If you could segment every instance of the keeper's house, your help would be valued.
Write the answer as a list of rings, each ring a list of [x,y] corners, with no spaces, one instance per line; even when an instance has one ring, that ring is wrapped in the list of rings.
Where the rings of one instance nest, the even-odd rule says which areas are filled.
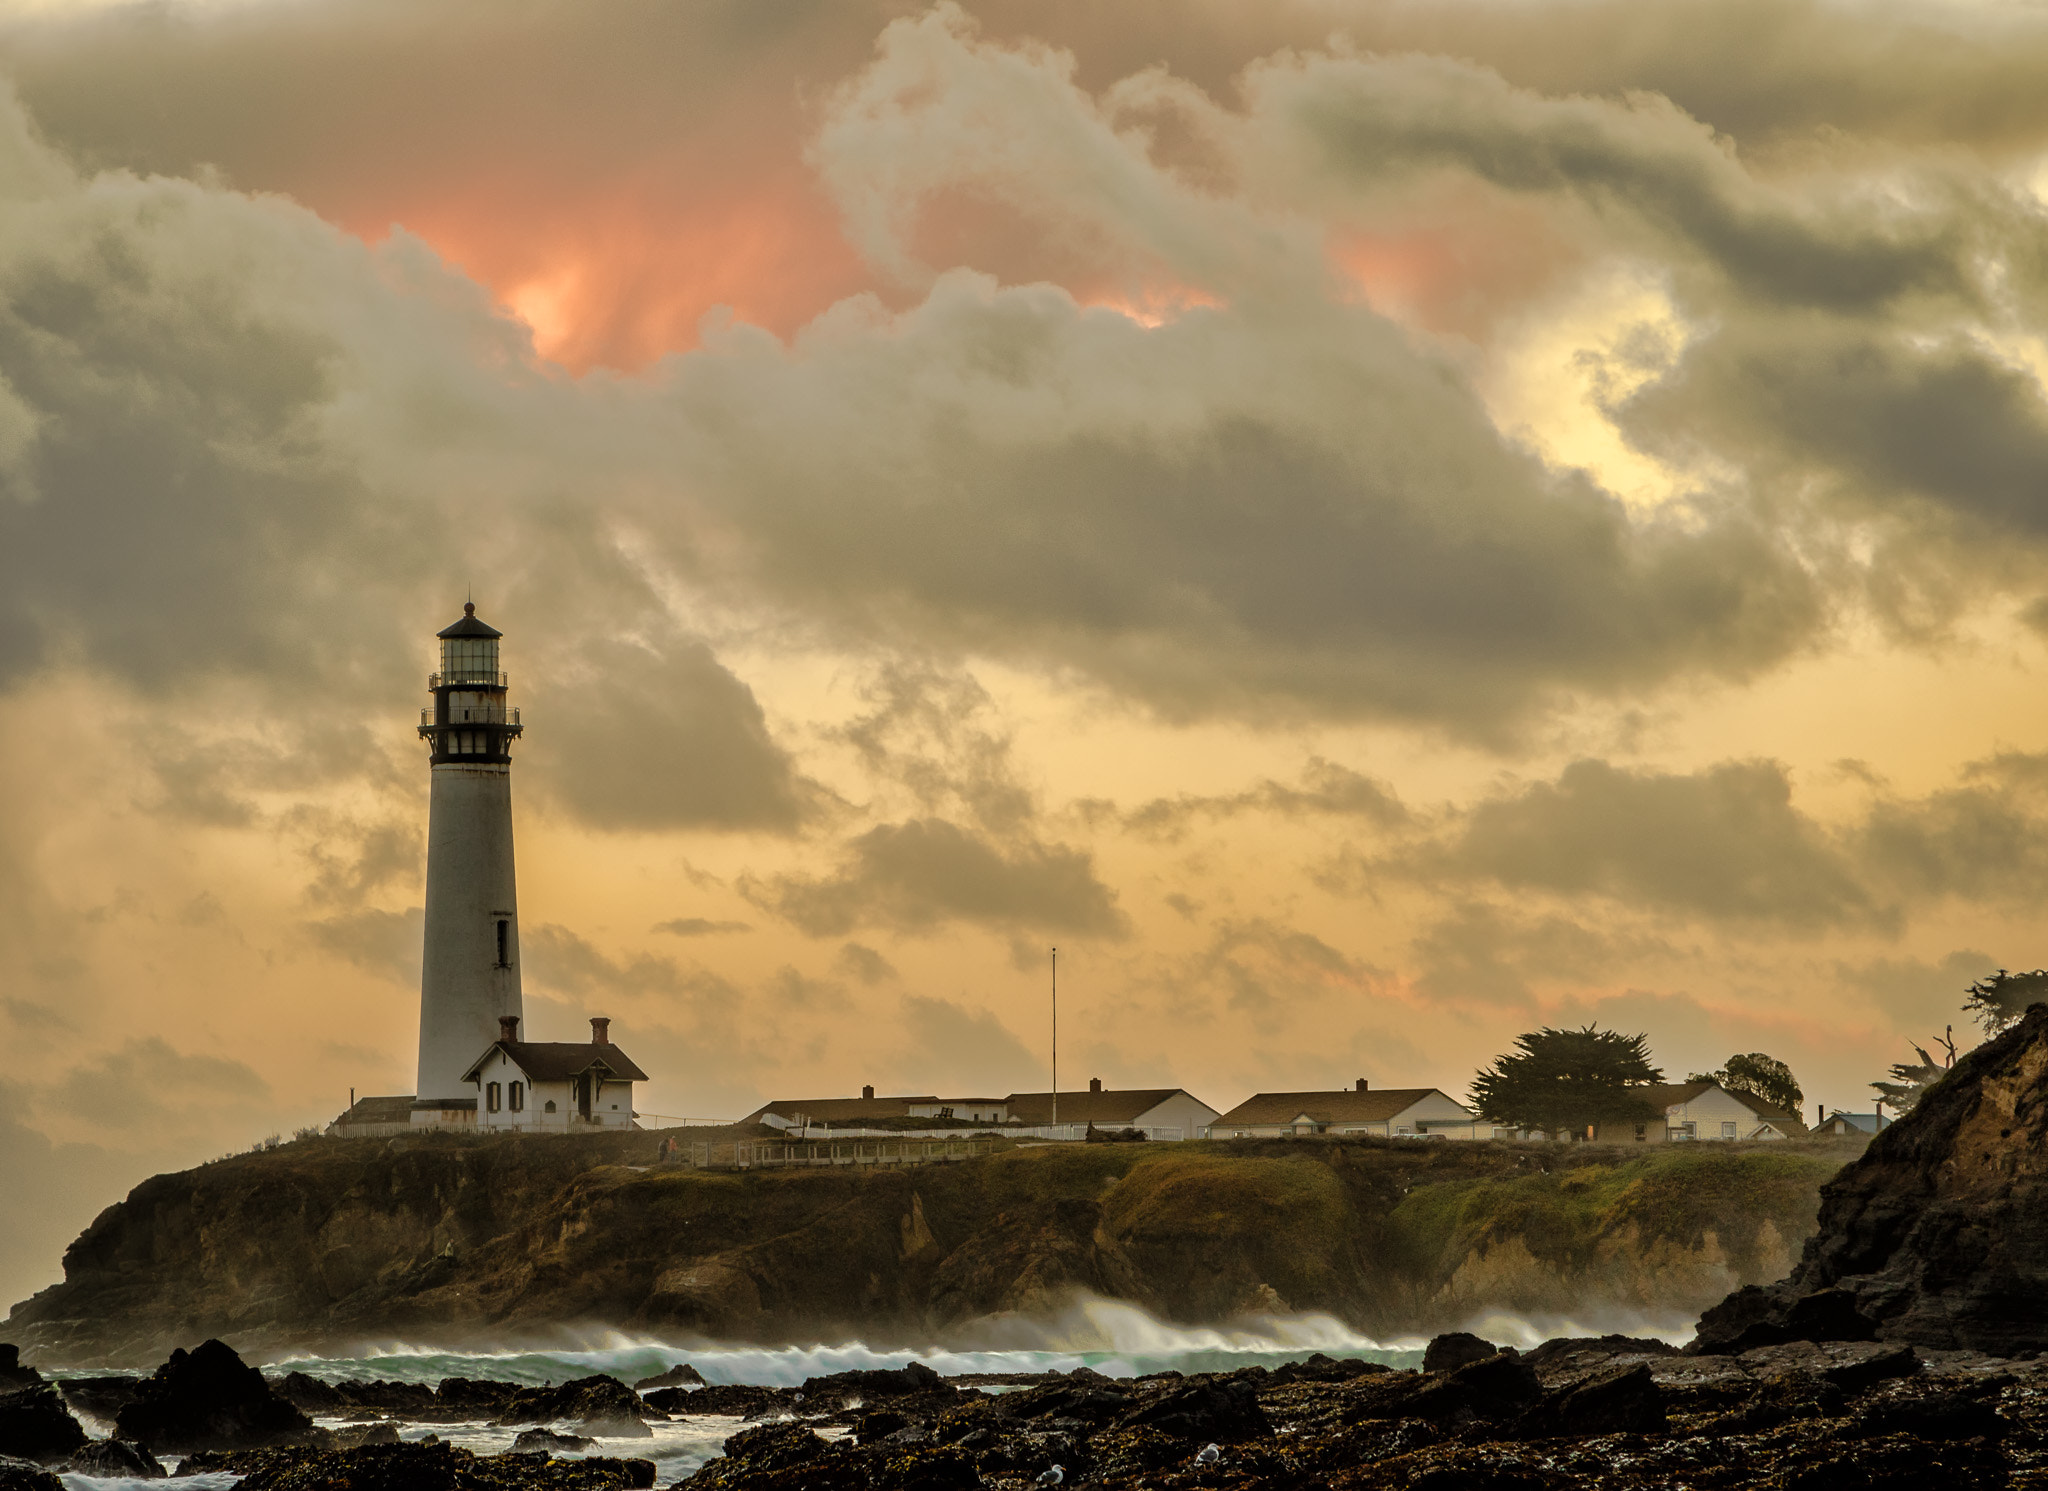
[[[500,1018],[501,1037],[463,1075],[474,1089],[478,1132],[595,1130],[634,1128],[633,1083],[648,1081],[647,1075],[608,1038],[609,1019],[591,1018],[592,1040],[586,1044],[562,1042],[525,1042],[517,1039],[518,1016]]]
[[[1657,1084],[1636,1089],[1653,1107],[1662,1110],[1662,1121],[1602,1124],[1590,1136],[1598,1143],[1767,1141],[1806,1136],[1808,1130],[1802,1120],[1745,1092],[1726,1089],[1710,1079],[1682,1084]]]
[[[1214,1139],[1329,1135],[1469,1139],[1496,1137],[1492,1125],[1484,1124],[1471,1110],[1438,1089],[1372,1089],[1363,1078],[1349,1090],[1258,1093],[1209,1124],[1207,1136]]]

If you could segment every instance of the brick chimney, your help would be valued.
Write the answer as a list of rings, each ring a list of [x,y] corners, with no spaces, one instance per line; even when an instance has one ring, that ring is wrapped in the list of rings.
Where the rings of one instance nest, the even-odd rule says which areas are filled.
[[[863,1100],[872,1100],[875,1095],[875,1088],[871,1085],[864,1085],[862,1089],[862,1096]]]
[[[592,1032],[592,1045],[605,1045],[610,1044],[608,1030],[610,1021],[608,1017],[591,1017],[590,1021]]]
[[[520,1022],[520,1017],[515,1015],[499,1016],[500,1035],[499,1040],[508,1044],[517,1042],[517,1029]]]
[[[1091,1093],[1099,1093],[1103,1090],[1101,1078],[1090,1078],[1089,1089]]]
[[[1364,1092],[1368,1090],[1368,1080],[1362,1077],[1356,1080],[1356,1090],[1359,1092]]]

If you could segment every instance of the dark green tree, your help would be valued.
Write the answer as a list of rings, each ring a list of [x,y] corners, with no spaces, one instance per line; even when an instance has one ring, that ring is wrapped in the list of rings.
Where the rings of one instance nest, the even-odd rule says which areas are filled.
[[[1722,1069],[1711,1072],[1690,1074],[1688,1081],[1715,1081],[1726,1090],[1746,1092],[1791,1115],[1798,1116],[1802,1109],[1804,1095],[1789,1067],[1784,1063],[1764,1053],[1732,1054]]]
[[[1969,985],[1963,1010],[1972,1015],[1989,1035],[1996,1035],[2019,1019],[2031,1004],[2048,1001],[2048,970],[2039,969],[2016,974],[2000,969],[1992,975]]]
[[[1918,1064],[1902,1063],[1893,1065],[1889,1071],[1891,1081],[1877,1081],[1870,1084],[1897,1115],[1909,1112],[1928,1088],[1946,1074],[1946,1068],[1933,1062],[1928,1052],[1915,1042],[1912,1047],[1919,1058]]]
[[[1650,1062],[1645,1034],[1630,1036],[1589,1026],[1576,1030],[1543,1029],[1517,1037],[1515,1048],[1476,1075],[1472,1090],[1474,1105],[1485,1119],[1500,1126],[1539,1130],[1555,1137],[1582,1135],[1593,1124],[1654,1121],[1661,1111],[1641,1093],[1642,1085],[1662,1081],[1662,1072]]]

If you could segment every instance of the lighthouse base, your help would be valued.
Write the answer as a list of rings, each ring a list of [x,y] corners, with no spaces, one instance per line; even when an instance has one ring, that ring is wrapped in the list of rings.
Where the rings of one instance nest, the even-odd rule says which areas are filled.
[[[474,1098],[466,1099],[447,1098],[413,1102],[410,1111],[410,1124],[412,1128],[449,1128],[474,1131],[477,1121],[477,1103]]]

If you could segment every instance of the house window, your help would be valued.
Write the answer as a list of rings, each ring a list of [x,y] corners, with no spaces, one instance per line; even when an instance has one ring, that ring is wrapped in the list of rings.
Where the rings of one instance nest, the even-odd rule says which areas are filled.
[[[525,1104],[525,1083],[518,1081],[508,1082],[507,1089],[508,1108],[513,1112],[523,1112]]]
[[[486,1111],[493,1113],[500,1111],[501,1103],[501,1084],[497,1082],[488,1082],[486,1086]]]
[[[1737,1136],[1737,1124],[1732,1121],[1724,1121],[1721,1125],[1721,1137],[1726,1140],[1734,1140]]]
[[[509,920],[499,919],[496,923],[497,966],[501,968],[509,967]]]
[[[1693,1140],[1697,1138],[1697,1121],[1685,1121],[1679,1127],[1679,1136],[1686,1140]]]
[[[1644,1123],[1637,1123],[1634,1127],[1634,1137],[1636,1142],[1646,1142],[1648,1125]]]
[[[557,1106],[554,1100],[547,1100],[544,1105],[544,1112],[547,1114],[554,1114],[557,1110]]]

